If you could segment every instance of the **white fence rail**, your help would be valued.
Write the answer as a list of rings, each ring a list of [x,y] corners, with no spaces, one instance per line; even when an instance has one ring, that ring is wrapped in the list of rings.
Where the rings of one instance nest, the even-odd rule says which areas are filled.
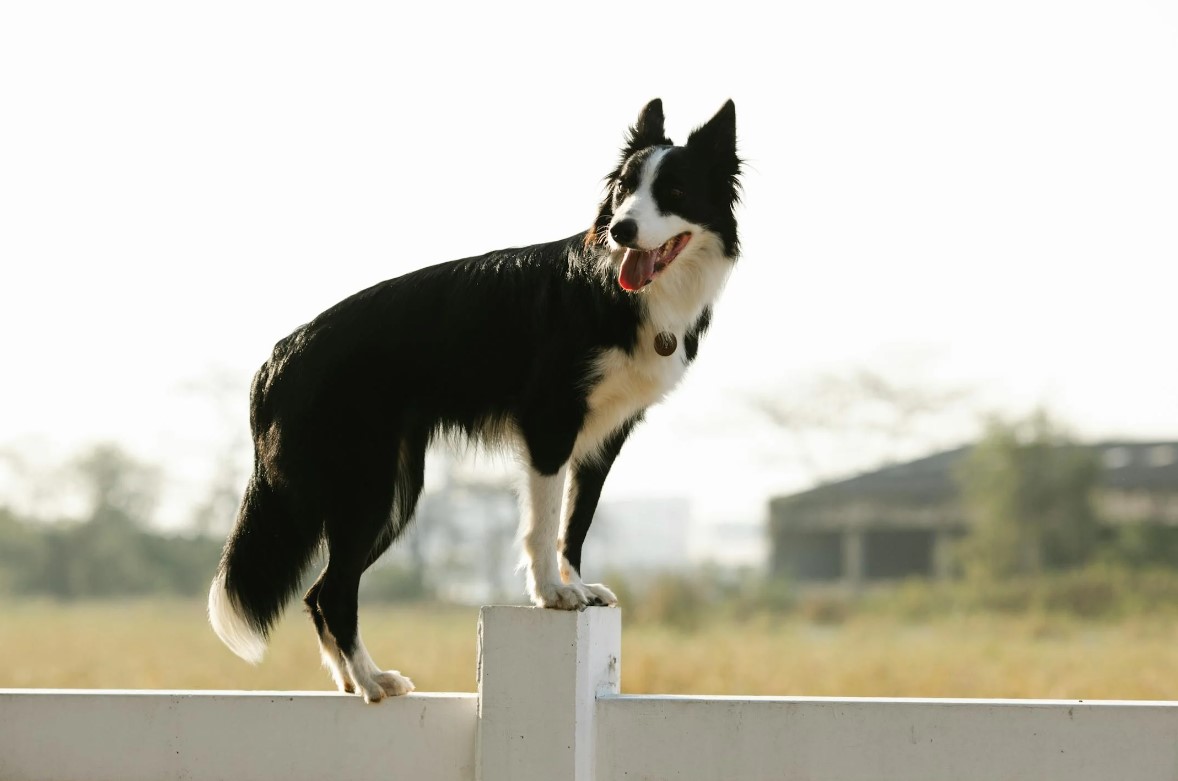
[[[0,781],[271,779],[410,779],[426,781],[571,781],[657,779],[712,781],[750,779],[876,779],[958,781],[974,779],[1066,779],[1070,781],[1173,781],[1178,779],[1178,702],[1116,702],[620,696],[620,611],[602,608],[573,613],[506,607],[484,608],[479,625],[479,694],[415,694],[367,707],[358,697],[326,693],[158,692],[49,690],[0,690]]]

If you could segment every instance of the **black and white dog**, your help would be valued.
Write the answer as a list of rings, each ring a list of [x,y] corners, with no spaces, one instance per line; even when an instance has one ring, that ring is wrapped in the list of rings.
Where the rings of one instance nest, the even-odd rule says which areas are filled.
[[[562,240],[435,265],[383,282],[345,299],[279,342],[252,382],[250,415],[256,462],[209,594],[209,616],[216,633],[237,655],[259,661],[271,628],[322,544],[328,564],[304,598],[318,634],[323,659],[341,691],[359,691],[369,703],[414,690],[409,678],[375,665],[358,632],[357,591],[361,575],[407,527],[423,485],[426,447],[437,435],[456,434],[515,448],[529,475],[521,497],[528,591],[536,606],[568,610],[617,603],[609,588],[581,580],[581,550],[609,469],[642,413],[674,387],[694,358],[716,299],[738,254],[735,208],[739,192],[734,105],[730,100],[681,147],[666,138],[661,100],[647,104],[631,131],[591,230]]]

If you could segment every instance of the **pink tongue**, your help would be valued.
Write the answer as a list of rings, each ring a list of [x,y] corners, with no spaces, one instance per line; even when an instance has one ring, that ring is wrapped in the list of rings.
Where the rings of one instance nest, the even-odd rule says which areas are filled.
[[[623,258],[619,274],[619,283],[622,288],[628,291],[635,291],[641,288],[653,277],[656,253],[652,251],[644,251],[632,249],[627,249]]]

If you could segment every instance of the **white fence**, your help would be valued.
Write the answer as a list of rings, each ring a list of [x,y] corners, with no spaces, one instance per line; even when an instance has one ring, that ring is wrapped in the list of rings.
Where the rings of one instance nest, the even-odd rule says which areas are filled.
[[[740,779],[893,779],[907,781],[968,781],[972,779],[1066,779],[1070,781],[1145,781],[1178,779],[1178,702],[1118,702],[626,696],[619,694],[621,611],[597,608],[574,614],[513,607],[484,608],[479,622],[479,694],[415,694],[367,707],[358,697],[324,693],[0,690],[0,781],[188,780],[409,779],[425,781],[563,781],[677,779],[684,781],[736,781]]]

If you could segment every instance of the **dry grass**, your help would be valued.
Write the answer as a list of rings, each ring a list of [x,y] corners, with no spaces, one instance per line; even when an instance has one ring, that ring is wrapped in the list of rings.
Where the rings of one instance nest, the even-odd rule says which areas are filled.
[[[298,690],[323,690],[333,685],[320,663],[311,621],[292,606],[276,628],[265,661],[256,667],[241,661],[224,647],[206,623],[204,603],[195,601],[148,600],[135,602],[81,603],[28,602],[0,605],[0,687]],[[423,690],[475,690],[476,631],[477,608],[361,608],[364,641],[378,662],[402,669]]]
[[[624,633],[623,691],[632,692],[779,695],[1178,699],[1178,619],[1168,616],[1089,623],[1063,618],[981,615],[907,622],[888,617],[861,614],[834,626],[814,624],[801,618],[714,621],[688,633],[650,624],[629,624]],[[164,688],[169,689],[327,689],[331,683],[319,664],[309,621],[292,609],[277,629],[267,659],[257,668],[240,661],[222,646],[205,623],[202,604],[188,601],[148,601],[125,603],[10,602],[0,607],[0,687]],[[376,660],[411,675],[421,690],[474,690],[477,609],[445,607],[367,607],[361,610],[365,640]]]
[[[1171,620],[1160,626],[1143,620],[1100,625],[1039,618],[988,616],[936,619],[918,624],[902,623],[893,618],[863,616],[837,626],[820,626],[796,620],[773,624],[762,620],[737,626],[714,627],[689,636],[642,628],[627,636],[623,657],[623,688],[630,692],[682,692],[754,695],[1121,699],[1178,699],[1178,623]]]

